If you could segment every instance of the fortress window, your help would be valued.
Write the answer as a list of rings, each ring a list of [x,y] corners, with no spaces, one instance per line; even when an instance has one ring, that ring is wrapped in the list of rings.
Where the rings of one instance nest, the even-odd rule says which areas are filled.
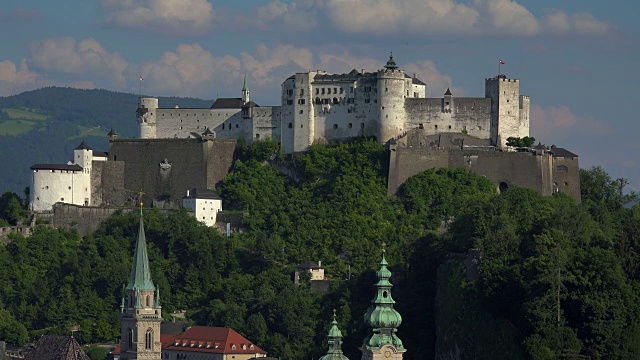
[[[449,124],[448,129],[451,129],[453,127],[450,125]]]
[[[406,91],[406,96],[409,97],[409,90]]]
[[[302,110],[299,110],[299,114],[303,114],[304,110],[300,109]]]
[[[315,93],[317,96],[319,93],[319,88],[314,89],[316,90]]]
[[[343,94],[344,93],[344,89],[342,88],[340,88],[340,92],[338,93]]]
[[[350,93],[353,93],[354,88],[352,87],[350,87]]]
[[[301,89],[300,92],[300,96],[304,96],[304,89]]]
[[[71,186],[69,186],[68,189],[71,190]]]
[[[365,122],[361,123],[361,128],[364,129],[365,125],[364,123]]]
[[[419,124],[419,129],[424,129],[424,128],[423,124]]]
[[[64,201],[64,198],[61,198],[61,201]]]
[[[336,124],[334,124],[333,127],[333,129],[338,129],[338,125]]]
[[[348,128],[352,128],[352,123],[349,123],[348,126]]]
[[[287,105],[292,105],[293,104],[293,100],[287,100]]]
[[[438,125],[435,125],[435,129],[439,128],[438,127]]]
[[[322,92],[321,92],[324,96],[325,92],[325,88],[322,88]]]
[[[223,122],[222,127],[223,131],[225,129],[225,125]]]
[[[508,104],[509,100],[509,99],[507,99],[506,101]]]
[[[260,138],[260,134],[256,134],[255,136],[257,140],[258,139]]]
[[[239,128],[239,124],[236,124],[236,128]]]
[[[291,122],[288,124],[288,128],[293,128],[293,124]]]
[[[299,99],[298,102],[298,104],[303,105],[305,104],[305,99]]]
[[[337,94],[337,88],[334,88],[333,90],[333,94]]]
[[[564,182],[564,185],[567,186],[568,186],[568,182]]]
[[[388,90],[388,88],[385,88],[385,92],[389,91]]]
[[[333,100],[333,104],[339,104],[339,103],[338,99],[334,97]]]
[[[370,99],[366,98],[368,99],[364,99],[364,103],[370,103]]]
[[[418,98],[418,93],[416,92],[414,92],[414,98]]]

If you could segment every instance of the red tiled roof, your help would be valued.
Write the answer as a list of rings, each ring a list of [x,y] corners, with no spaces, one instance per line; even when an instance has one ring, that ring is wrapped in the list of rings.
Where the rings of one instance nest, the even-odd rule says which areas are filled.
[[[219,327],[193,326],[182,334],[176,337],[169,345],[164,345],[163,339],[163,349],[177,351],[231,354],[266,354],[266,352],[242,336],[232,329]]]
[[[173,344],[174,340],[178,337],[178,335],[168,334],[162,334],[161,333],[160,338],[162,345],[162,349],[164,349]]]
[[[114,355],[119,355],[121,350],[121,345],[119,342],[116,346],[116,348],[110,353]]]

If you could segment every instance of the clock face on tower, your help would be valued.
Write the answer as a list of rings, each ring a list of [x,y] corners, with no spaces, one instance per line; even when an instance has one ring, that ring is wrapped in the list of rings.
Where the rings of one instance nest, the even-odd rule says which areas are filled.
[[[390,358],[391,356],[391,352],[388,350],[387,350],[384,355],[386,359],[387,358]]]

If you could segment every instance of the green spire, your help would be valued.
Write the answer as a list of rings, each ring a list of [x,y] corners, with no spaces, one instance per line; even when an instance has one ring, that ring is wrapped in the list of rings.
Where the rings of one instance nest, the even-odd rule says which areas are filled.
[[[365,322],[373,328],[373,334],[365,339],[364,344],[369,347],[378,349],[387,344],[393,345],[396,349],[400,350],[404,349],[402,342],[396,335],[397,329],[402,322],[402,317],[393,307],[394,301],[391,295],[391,289],[392,285],[389,281],[392,274],[387,268],[388,264],[385,257],[384,243],[383,246],[383,255],[380,264],[380,268],[376,273],[378,281],[375,285],[377,289],[376,295],[372,301],[372,305],[364,317]]]
[[[391,51],[390,56],[390,57],[385,66],[386,69],[390,69],[395,70],[393,69],[398,69],[398,67],[393,58],[393,55]]]
[[[333,313],[334,311],[333,317],[332,326],[328,334],[328,342],[329,348],[327,354],[321,357],[319,360],[349,360],[343,353],[341,348],[342,344],[342,334],[337,325],[336,316],[336,311],[334,308]]]
[[[153,291],[156,289],[152,281],[148,257],[142,212],[142,207],[140,210],[140,221],[138,237],[136,243],[132,269],[129,282],[126,290],[131,290],[135,289],[140,290],[149,290]]]
[[[242,91],[245,92],[249,91],[247,83],[246,71],[244,74],[244,79]]]

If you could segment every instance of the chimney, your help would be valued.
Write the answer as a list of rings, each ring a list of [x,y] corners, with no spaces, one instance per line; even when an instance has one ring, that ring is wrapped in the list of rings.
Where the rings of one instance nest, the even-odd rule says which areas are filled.
[[[190,195],[190,190],[187,190],[186,193],[186,197],[189,197]]]
[[[365,74],[366,70],[363,68],[362,70],[361,68],[361,73],[364,74]]]
[[[318,267],[319,267],[323,266],[321,264],[321,262],[319,259],[318,263]]]

